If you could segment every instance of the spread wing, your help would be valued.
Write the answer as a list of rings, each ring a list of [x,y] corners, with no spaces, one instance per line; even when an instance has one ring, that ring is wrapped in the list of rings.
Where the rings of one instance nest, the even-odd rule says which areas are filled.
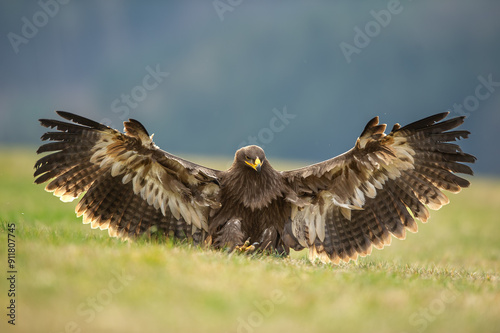
[[[372,244],[379,249],[391,243],[391,234],[400,239],[405,239],[405,228],[416,233],[417,225],[414,218],[426,223],[429,216],[426,206],[435,210],[448,203],[448,198],[440,191],[445,190],[456,193],[470,183],[454,173],[473,174],[471,168],[461,162],[474,163],[475,157],[463,152],[459,146],[450,142],[467,137],[469,132],[462,130],[452,130],[463,123],[464,117],[443,120],[449,113],[441,113],[410,124],[401,128],[397,123],[388,135],[384,134],[386,124],[378,124],[378,117],[371,120],[357,140],[355,147],[343,154],[332,159],[300,169],[284,172],[283,175],[299,197],[292,200],[291,224],[285,230],[289,230],[289,238],[297,242],[296,247],[309,247],[311,259],[317,257],[326,262],[348,261],[371,253]]]
[[[38,153],[51,152],[36,162],[35,182],[39,184],[50,181],[45,189],[65,201],[71,201],[86,192],[76,208],[77,216],[83,216],[83,223],[90,223],[92,228],[108,229],[109,235],[122,238],[133,238],[147,231],[154,229],[176,238],[191,238],[198,242],[204,239],[208,230],[207,222],[210,211],[219,207],[218,196],[219,188],[218,177],[219,171],[203,167],[162,151],[155,145],[142,124],[134,119],[124,123],[125,134],[86,118],[58,110],[57,114],[71,122],[43,119],[39,120],[43,126],[59,130],[43,134],[42,140],[52,140],[38,149]]]

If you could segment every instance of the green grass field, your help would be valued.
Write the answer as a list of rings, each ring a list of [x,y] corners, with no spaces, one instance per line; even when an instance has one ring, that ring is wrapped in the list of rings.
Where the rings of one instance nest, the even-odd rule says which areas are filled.
[[[169,242],[153,243],[142,241],[132,244],[109,238],[106,231],[92,230],[73,214],[76,203],[65,204],[33,183],[34,150],[2,148],[0,153],[0,258],[2,273],[0,286],[1,332],[331,332],[498,332],[500,328],[500,180],[474,177],[470,188],[457,195],[450,194],[451,203],[432,214],[428,224],[419,223],[419,233],[409,233],[405,241],[393,240],[392,245],[382,251],[374,250],[371,256],[346,264],[335,266],[309,263],[306,251],[293,253],[291,258],[254,257],[204,250],[187,245],[175,246]],[[9,223],[15,223],[16,255],[16,327],[7,324],[9,282],[7,270],[8,228]],[[217,161],[197,160],[209,166],[224,168],[230,159]],[[290,166],[283,163],[273,163],[281,169]]]

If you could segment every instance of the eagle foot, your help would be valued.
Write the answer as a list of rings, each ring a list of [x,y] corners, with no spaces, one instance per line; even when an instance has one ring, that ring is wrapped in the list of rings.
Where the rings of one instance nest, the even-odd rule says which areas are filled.
[[[244,244],[240,246],[236,246],[235,249],[237,252],[242,253],[250,253],[254,252],[259,244],[258,242],[252,243],[251,245],[249,240],[246,240]]]

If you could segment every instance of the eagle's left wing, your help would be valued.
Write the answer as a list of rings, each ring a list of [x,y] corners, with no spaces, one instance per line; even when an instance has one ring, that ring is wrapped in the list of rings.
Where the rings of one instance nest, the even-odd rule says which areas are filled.
[[[38,153],[51,152],[36,162],[35,182],[39,184],[49,181],[45,189],[59,197],[64,201],[71,201],[85,193],[76,209],[77,216],[83,215],[83,222],[91,224],[92,228],[108,229],[110,236],[125,238],[133,238],[155,228],[160,232],[178,238],[190,238],[198,242],[202,241],[208,233],[208,219],[210,211],[220,207],[218,195],[219,189],[218,177],[220,172],[190,162],[161,150],[155,145],[142,124],[135,120],[125,122],[125,134],[86,118],[66,112],[58,111],[58,115],[71,122],[46,119],[39,120],[43,126],[59,130],[43,134],[42,140],[52,140],[38,149]]]
[[[438,209],[450,200],[440,191],[447,190],[455,193],[469,186],[469,182],[453,173],[473,174],[470,167],[459,162],[473,163],[476,158],[463,152],[459,146],[448,142],[467,137],[469,132],[461,130],[450,131],[463,123],[464,116],[442,121],[449,113],[441,113],[401,127],[397,123],[388,135],[384,134],[386,124],[378,124],[378,116],[369,122],[351,150],[332,159],[303,168],[282,173],[297,197],[288,199],[292,202],[291,223],[284,229],[291,247],[309,247],[311,259],[318,257],[324,261],[337,263],[341,260],[346,261],[370,254],[372,245],[379,248],[391,243],[391,234],[401,239],[405,239],[405,228],[416,233],[417,227],[414,217],[425,223],[430,215],[425,205],[432,209]]]

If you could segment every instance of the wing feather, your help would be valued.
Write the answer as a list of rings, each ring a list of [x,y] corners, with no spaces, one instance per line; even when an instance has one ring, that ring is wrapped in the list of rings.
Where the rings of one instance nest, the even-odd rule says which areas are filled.
[[[391,235],[401,239],[406,238],[406,230],[417,232],[416,218],[426,223],[430,214],[425,206],[435,210],[450,202],[442,190],[457,193],[470,182],[454,173],[473,175],[472,169],[463,163],[474,163],[475,157],[462,151],[459,145],[451,142],[468,137],[469,132],[464,130],[452,130],[464,123],[464,117],[446,119],[447,112],[431,116],[402,127],[397,123],[389,134],[385,134],[386,125],[378,123],[378,116],[370,120],[357,140],[354,148],[332,159],[306,167],[281,173],[305,204],[292,206],[291,231],[301,246],[308,246],[312,255],[331,262],[348,261],[371,253],[371,247],[381,248],[391,243]],[[321,209],[326,213],[317,215],[310,213]],[[307,228],[307,235],[302,231]]]
[[[42,136],[42,140],[52,140],[38,148],[38,153],[50,153],[38,160],[35,165],[35,182],[39,184],[49,181],[46,190],[53,193],[64,201],[70,201],[85,193],[76,208],[77,216],[83,216],[83,223],[90,223],[92,228],[108,229],[110,236],[125,238],[134,238],[153,229],[157,229],[164,234],[171,234],[175,237],[203,239],[208,231],[208,217],[211,209],[216,209],[220,206],[218,196],[219,188],[218,181],[219,171],[203,167],[160,150],[153,142],[144,126],[136,120],[130,120],[124,123],[125,133],[119,132],[89,119],[63,111],[57,111],[58,115],[71,122],[46,119],[40,119],[42,126],[58,129],[58,132],[47,132]]]

